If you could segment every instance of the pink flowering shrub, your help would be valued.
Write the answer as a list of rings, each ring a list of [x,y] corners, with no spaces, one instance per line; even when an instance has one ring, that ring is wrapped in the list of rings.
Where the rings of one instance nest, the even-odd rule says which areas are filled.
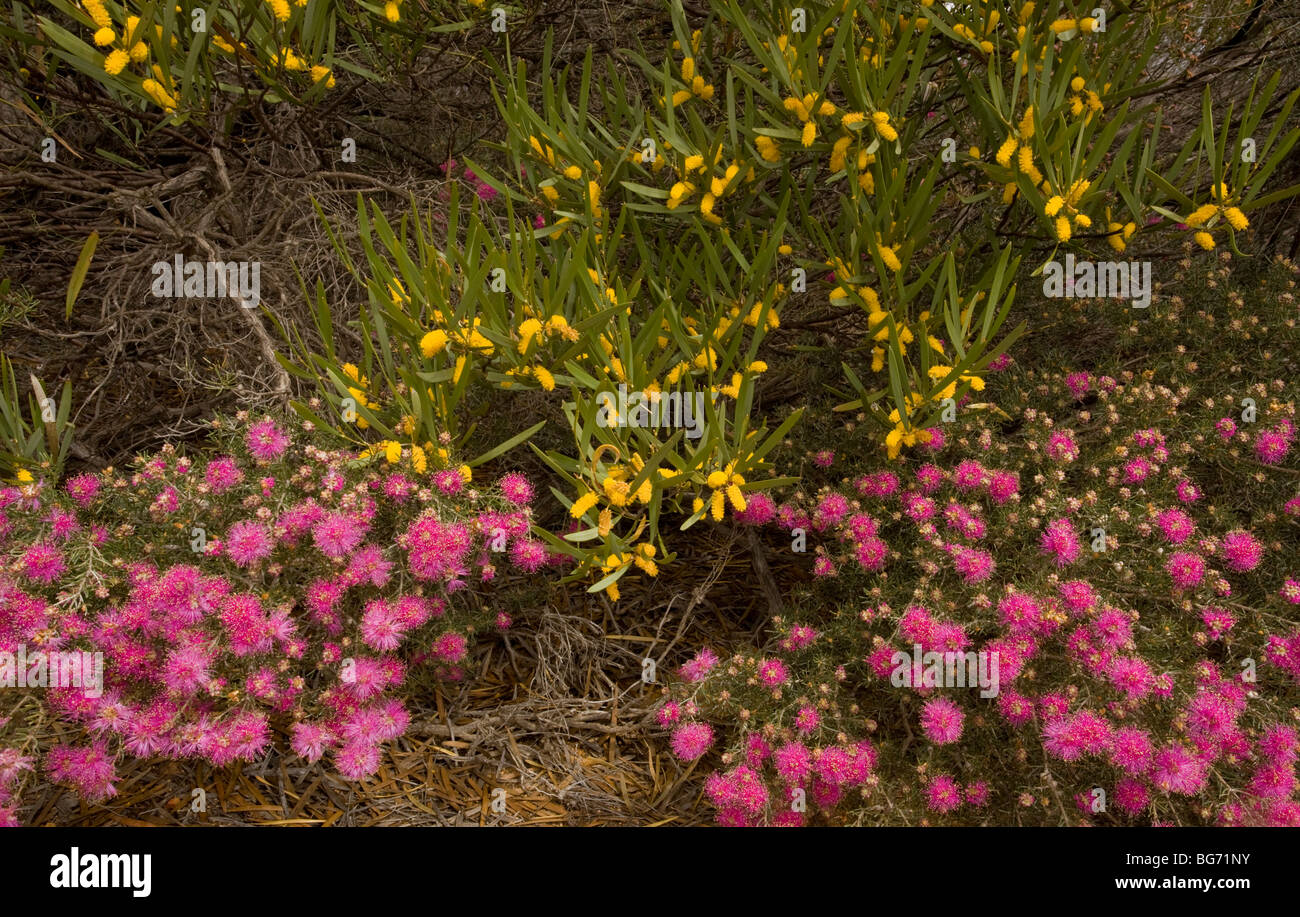
[[[770,553],[789,552],[803,530],[812,585],[789,600],[763,647],[705,650],[682,669],[668,696],[674,753],[688,735],[690,758],[715,763],[705,791],[722,824],[1254,824],[1300,826],[1296,773],[1300,711],[1300,463],[1291,444],[1297,420],[1293,360],[1299,351],[1294,299],[1282,299],[1287,314],[1268,339],[1240,341],[1255,360],[1233,374],[1205,373],[1181,344],[1170,348],[1160,374],[1117,370],[1115,375],[1015,368],[990,380],[989,393],[1008,414],[964,409],[913,462],[829,481],[820,490],[752,497],[742,520],[765,530]],[[1174,312],[1150,324],[1206,321]],[[1243,421],[1243,397],[1257,404],[1257,417]],[[701,724],[714,725],[712,746],[704,751]]]
[[[0,489],[0,653],[85,652],[102,654],[102,685],[35,687],[66,738],[42,754],[43,775],[95,800],[112,796],[121,757],[193,759],[218,767],[262,757],[274,747],[312,762],[324,758],[347,779],[362,780],[378,768],[384,744],[405,733],[411,718],[404,700],[416,667],[425,666],[437,677],[459,680],[471,642],[485,627],[508,626],[510,616],[490,610],[485,598],[499,561],[531,571],[554,558],[530,535],[532,487],[521,475],[507,475],[496,488],[470,485],[457,472],[457,488],[441,487],[412,468],[407,454],[395,462],[317,448],[306,424],[299,433],[277,419],[218,426],[219,454],[194,460],[167,449],[126,471],[76,475],[57,488],[41,482]],[[0,750],[0,821],[13,819],[5,787],[30,759]]]

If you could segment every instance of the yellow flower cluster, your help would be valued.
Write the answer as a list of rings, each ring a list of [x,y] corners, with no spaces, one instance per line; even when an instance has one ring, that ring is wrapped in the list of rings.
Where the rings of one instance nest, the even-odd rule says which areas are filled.
[[[1198,230],[1193,237],[1196,243],[1205,250],[1212,250],[1215,246],[1215,240],[1210,231],[1222,217],[1234,231],[1244,231],[1249,225],[1249,221],[1244,212],[1237,207],[1229,204],[1232,196],[1226,184],[1217,182],[1211,189],[1211,197],[1217,203],[1208,203],[1201,206],[1184,218],[1185,224],[1190,228]]]
[[[1044,208],[1045,216],[1054,220],[1054,231],[1059,242],[1067,242],[1072,236],[1072,227],[1089,228],[1092,222],[1088,216],[1076,208],[1092,182],[1083,178],[1074,182],[1064,196],[1057,193],[1051,194]],[[1045,185],[1045,190],[1051,192],[1051,188]]]
[[[676,107],[693,98],[699,98],[705,101],[712,100],[715,91],[713,85],[707,82],[697,70],[696,59],[699,53],[702,34],[699,29],[692,33],[691,46],[691,54],[685,56],[681,64],[679,74],[684,87],[675,91],[672,96],[672,105]],[[674,41],[673,46],[675,50],[680,50],[680,43]]]
[[[414,443],[404,444],[394,440],[384,440],[368,447],[360,453],[360,459],[365,460],[381,456],[386,464],[396,465],[407,459],[412,470],[418,474],[428,473],[430,457],[434,457],[436,468],[446,468],[450,466],[450,457],[448,449],[441,447],[435,448],[430,441],[420,445]],[[472,482],[472,470],[467,464],[462,464],[456,469],[466,484]]]
[[[141,67],[141,89],[152,102],[169,114],[175,112],[178,102],[178,89],[173,80],[173,74],[150,60],[155,45],[166,41],[174,52],[181,47],[177,35],[164,36],[163,26],[155,23],[152,30],[141,28],[141,17],[131,14],[125,15],[119,31],[103,0],[81,0],[81,5],[94,24],[93,41],[96,47],[107,48],[102,64],[105,74],[118,77],[131,64]],[[312,65],[288,47],[269,50],[266,56],[268,69],[308,73],[313,83],[324,83],[329,89],[334,87],[335,79],[330,68],[320,64]],[[291,0],[266,0],[273,18],[281,23],[288,22],[292,14]],[[213,46],[220,52],[233,55],[237,48],[215,33],[211,38]],[[293,0],[293,6],[304,8],[309,0]],[[247,56],[251,53],[247,43],[240,42],[240,49]],[[397,9],[397,3],[390,2],[388,6]],[[149,41],[144,40],[148,32],[152,32]],[[176,13],[183,12],[178,5]]]
[[[381,406],[379,403],[370,400],[367,391],[369,384],[368,378],[361,374],[357,366],[348,362],[342,366],[344,375],[356,384],[348,388],[349,395],[353,398],[358,407],[363,407],[372,412],[379,410]],[[369,422],[358,413],[355,420],[358,427],[363,430],[369,428]]]

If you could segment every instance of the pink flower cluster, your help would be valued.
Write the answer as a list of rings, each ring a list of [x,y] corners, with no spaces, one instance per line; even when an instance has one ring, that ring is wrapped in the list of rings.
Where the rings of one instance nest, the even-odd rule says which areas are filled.
[[[217,768],[271,753],[278,731],[289,734],[289,750],[313,762],[328,754],[343,777],[362,780],[377,770],[386,744],[404,733],[411,717],[399,695],[412,665],[429,661],[443,677],[458,678],[476,629],[510,619],[468,594],[453,607],[450,594],[468,586],[471,570],[491,578],[494,539],[523,572],[533,572],[549,555],[530,535],[532,487],[522,475],[506,475],[499,487],[449,499],[397,469],[359,463],[354,455],[324,451],[270,418],[245,425],[238,440],[227,434],[227,452],[196,464],[168,449],[126,474],[78,475],[58,495],[40,484],[0,491],[0,650],[77,650],[103,654],[102,685],[54,685],[41,692],[50,712],[73,730],[42,758],[46,777],[74,787],[87,799],[103,800],[115,794],[116,765],[123,755],[202,760]],[[0,748],[0,821],[13,819],[6,785],[28,762]]]

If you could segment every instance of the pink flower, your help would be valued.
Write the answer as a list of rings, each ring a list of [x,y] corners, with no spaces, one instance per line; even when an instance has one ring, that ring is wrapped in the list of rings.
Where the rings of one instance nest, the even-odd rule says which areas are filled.
[[[1236,425],[1231,419],[1226,417],[1219,420],[1215,425],[1215,429],[1223,440],[1226,441],[1232,438],[1236,431]]]
[[[998,505],[1004,504],[1018,493],[1019,481],[1019,475],[1013,472],[998,471],[990,473],[988,485],[989,494],[994,503]]]
[[[798,732],[805,735],[810,734],[816,730],[820,724],[821,720],[820,716],[815,708],[809,705],[805,705],[798,710],[795,719],[795,726]]]
[[[1130,777],[1125,777],[1117,781],[1114,792],[1114,803],[1123,812],[1129,815],[1136,815],[1142,812],[1148,806],[1150,798],[1149,792],[1143,783]]]
[[[715,653],[708,648],[704,648],[698,652],[694,658],[679,668],[678,673],[685,681],[693,683],[703,679],[719,661]]]
[[[1074,461],[1079,456],[1079,450],[1073,438],[1068,432],[1056,431],[1049,436],[1046,452],[1049,458],[1056,462],[1067,463]]]
[[[674,701],[668,701],[656,712],[656,719],[660,726],[664,728],[669,728],[673,726],[680,720],[681,714],[681,709],[679,704]]]
[[[1175,544],[1181,544],[1195,532],[1195,525],[1192,519],[1180,509],[1172,508],[1158,514],[1156,521],[1162,532],[1169,541]]]
[[[300,721],[291,726],[291,749],[310,762],[319,761],[325,752],[337,744],[337,738],[329,728],[323,725]]]
[[[1111,752],[1111,760],[1129,775],[1142,776],[1148,769],[1152,755],[1152,746],[1148,733],[1140,728],[1122,728],[1116,732]]]
[[[502,477],[500,481],[500,487],[503,494],[510,502],[517,506],[525,506],[531,503],[534,495],[532,486],[522,474],[512,473]]]
[[[114,782],[118,779],[112,759],[104,742],[89,746],[78,747],[63,745],[55,745],[46,756],[45,767],[51,780],[72,785],[85,798],[92,801],[101,801],[117,794]]]
[[[251,520],[243,520],[231,526],[224,542],[225,553],[237,566],[248,567],[272,554],[273,545],[269,534],[265,526]]]
[[[38,582],[51,583],[58,579],[67,569],[61,554],[55,546],[39,542],[27,548],[20,560],[22,575],[31,580]]]
[[[79,474],[69,479],[64,486],[67,491],[78,504],[84,508],[89,506],[94,500],[98,492],[101,482],[97,476],[90,474]]]
[[[377,745],[349,743],[345,745],[335,753],[334,760],[339,773],[348,780],[359,781],[373,775],[379,768],[381,755]]]
[[[233,457],[224,456],[212,460],[208,465],[205,474],[205,480],[214,494],[222,494],[240,482],[244,477]]]
[[[546,563],[547,555],[545,547],[541,542],[531,539],[517,539],[511,547],[511,557],[516,565],[528,573],[534,573]]]
[[[1065,382],[1071,394],[1072,398],[1076,401],[1081,401],[1088,392],[1090,387],[1090,374],[1086,372],[1078,372],[1067,375]]]
[[[712,744],[714,737],[712,727],[705,723],[685,723],[677,727],[672,734],[670,745],[673,752],[679,759],[686,761],[696,760],[704,755]]]
[[[1060,584],[1058,591],[1066,605],[1071,611],[1079,613],[1086,612],[1097,603],[1098,599],[1093,588],[1088,582],[1082,580],[1066,581]]]
[[[747,524],[754,525],[764,525],[771,521],[776,515],[776,506],[768,495],[761,493],[746,494],[746,509],[735,514],[737,519]]]
[[[1152,465],[1145,458],[1137,457],[1125,464],[1125,478],[1130,483],[1140,483],[1146,480],[1152,472]]]
[[[859,543],[855,550],[855,556],[860,566],[865,570],[872,572],[877,572],[884,568],[888,553],[888,548],[885,542],[877,537],[868,537]]]
[[[932,811],[945,814],[958,808],[962,802],[962,793],[960,784],[950,776],[945,774],[937,774],[931,779],[926,788],[927,804]]]
[[[1066,518],[1058,518],[1048,524],[1040,542],[1043,554],[1054,556],[1057,565],[1063,567],[1078,559],[1081,548],[1078,537],[1070,520]]]
[[[439,660],[448,663],[457,663],[467,655],[468,643],[465,635],[453,631],[444,633],[435,640],[432,647],[432,653]]]
[[[960,490],[971,490],[981,485],[984,479],[985,471],[983,467],[979,462],[972,460],[964,460],[958,464],[953,473],[953,482],[955,487]]]
[[[1300,605],[1300,581],[1293,579],[1287,579],[1282,587],[1279,591],[1279,595],[1291,604],[1296,605]]]
[[[921,717],[921,727],[929,739],[937,745],[949,744],[958,740],[963,733],[964,714],[956,704],[944,697],[935,697],[925,703]]]
[[[273,420],[267,419],[251,426],[246,434],[246,444],[250,452],[260,461],[273,461],[281,457],[288,447],[290,440],[276,425]]]
[[[799,742],[790,742],[779,748],[773,753],[773,765],[779,777],[788,784],[792,786],[801,785],[807,778],[811,771],[812,761],[812,755],[808,748]]]
[[[835,576],[837,572],[834,564],[829,558],[824,555],[818,555],[814,562],[813,574],[818,577],[831,577]]]
[[[1166,569],[1178,588],[1191,588],[1200,583],[1205,573],[1205,564],[1201,556],[1188,552],[1174,552],[1166,562]]]
[[[1185,479],[1178,482],[1176,489],[1176,494],[1179,500],[1184,503],[1191,503],[1196,501],[1201,495],[1199,489],[1190,481]]]
[[[364,524],[352,516],[337,512],[328,514],[315,523],[312,529],[313,538],[316,545],[327,556],[337,559],[342,558],[356,548],[364,536]]]
[[[1196,795],[1204,787],[1207,776],[1207,763],[1179,745],[1170,745],[1163,748],[1156,754],[1152,764],[1151,779],[1155,786],[1165,792],[1191,796]]]
[[[1223,538],[1223,547],[1225,559],[1228,567],[1238,572],[1249,572],[1257,567],[1262,557],[1263,547],[1249,532],[1239,530],[1228,533]]]
[[[434,477],[435,485],[446,495],[453,496],[459,493],[464,487],[464,479],[458,470],[447,469],[438,472]]]
[[[1235,617],[1225,609],[1214,607],[1208,607],[1202,610],[1201,617],[1211,639],[1219,639],[1230,630],[1235,623]]]
[[[409,526],[402,539],[408,551],[411,570],[419,579],[434,580],[463,572],[465,556],[471,544],[471,536],[467,527],[458,523],[444,525],[431,512],[427,512]]]
[[[775,687],[785,684],[788,680],[788,672],[783,662],[778,659],[768,659],[761,662],[758,667],[758,677],[761,683],[768,687]]]
[[[814,513],[814,525],[819,531],[837,523],[847,515],[850,510],[849,502],[844,496],[838,493],[832,492],[825,495],[820,501]]]
[[[953,550],[954,567],[968,585],[972,585],[985,581],[990,577],[996,566],[994,559],[990,554],[981,550],[958,546]]]
[[[1263,430],[1257,435],[1254,445],[1256,454],[1260,462],[1266,465],[1278,465],[1285,459],[1289,451],[1290,445],[1289,438],[1276,430]]]

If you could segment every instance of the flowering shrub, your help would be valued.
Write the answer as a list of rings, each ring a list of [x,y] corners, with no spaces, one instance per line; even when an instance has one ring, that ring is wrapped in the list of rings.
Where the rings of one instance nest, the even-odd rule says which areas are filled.
[[[923,444],[946,401],[983,388],[987,368],[1021,331],[1005,329],[1022,256],[1043,244],[1112,253],[1179,226],[1230,240],[1247,229],[1267,176],[1300,137],[1300,131],[1270,134],[1255,160],[1238,162],[1214,127],[1211,106],[1177,158],[1157,149],[1158,114],[1132,98],[1158,37],[1127,13],[1081,19],[1063,2],[970,7],[907,1],[875,5],[815,3],[789,9],[739,2],[721,4],[695,30],[683,7],[669,5],[674,41],[654,63],[634,55],[639,80],[589,59],[570,73],[545,59],[535,80],[517,59],[497,69],[505,167],[473,166],[478,198],[495,203],[494,220],[450,206],[406,214],[398,230],[374,205],[357,211],[365,262],[354,262],[370,293],[360,321],[364,358],[348,364],[332,352],[329,307],[319,304],[326,353],[298,355],[337,414],[372,427],[389,441],[418,444],[469,428],[458,416],[472,396],[501,405],[501,390],[538,393],[555,433],[574,442],[544,454],[578,530],[551,544],[578,559],[572,575],[617,600],[620,578],[635,571],[650,576],[675,553],[661,519],[721,522],[773,482],[766,455],[802,414],[771,418],[753,410],[769,362],[768,340],[793,309],[803,318],[815,303],[864,319],[843,325],[846,411],[881,403],[893,408],[867,415],[890,459]],[[1259,125],[1278,85],[1273,81],[1247,105],[1237,139]],[[694,425],[659,423],[662,406],[699,394]],[[963,210],[956,227],[944,221],[961,200]],[[1198,189],[1213,179],[1212,203]]]
[[[417,22],[415,31],[403,11],[404,0],[386,0],[381,4],[311,0],[227,0],[217,3],[182,0],[164,5],[128,0],[50,0],[33,15],[19,2],[14,23],[3,31],[17,40],[32,45],[40,35],[50,46],[42,52],[87,74],[113,93],[180,119],[208,112],[222,94],[234,99],[254,87],[267,92],[267,102],[302,101],[335,87],[335,42],[348,72],[377,79],[383,70],[414,50],[416,37],[428,25]],[[480,0],[463,5],[445,2],[421,3],[423,13],[435,16],[439,32],[470,27],[465,13],[483,5]],[[354,56],[366,66],[351,63]]]
[[[1177,296],[1155,317],[1122,330],[1120,344],[1139,337],[1156,371],[1070,372],[1014,367],[991,385],[1015,414],[1002,426],[985,411],[967,410],[935,432],[923,455],[903,469],[861,474],[781,502],[752,499],[744,520],[821,540],[812,558],[818,599],[775,621],[772,647],[721,657],[707,649],[687,665],[659,715],[678,757],[699,759],[712,743],[709,720],[727,726],[722,768],[709,779],[708,795],[724,824],[795,824],[818,818],[857,823],[915,821],[1300,825],[1295,776],[1300,692],[1300,501],[1296,440],[1295,357],[1298,350],[1294,271],[1281,269],[1284,293],[1266,292],[1249,305],[1212,270],[1204,280],[1217,305],[1194,311]],[[1181,341],[1216,339],[1215,372],[1207,372]]]
[[[496,551],[530,574],[553,558],[529,533],[533,487],[520,475],[506,475],[492,489],[474,489],[458,470],[432,475],[413,467],[409,457],[359,457],[314,446],[309,423],[295,436],[276,419],[242,420],[215,424],[222,451],[195,461],[167,449],[129,471],[74,475],[57,489],[42,480],[0,490],[0,653],[102,653],[102,682],[37,683],[49,711],[82,738],[47,750],[44,773],[95,800],[114,794],[115,764],[123,755],[203,760],[216,767],[259,758],[283,734],[291,751],[311,762],[326,757],[346,779],[363,779],[378,768],[383,744],[405,733],[413,667],[427,665],[438,678],[460,679],[470,643],[484,627],[509,627],[509,613],[490,610],[481,591],[495,578]],[[0,752],[0,789],[18,767]]]

